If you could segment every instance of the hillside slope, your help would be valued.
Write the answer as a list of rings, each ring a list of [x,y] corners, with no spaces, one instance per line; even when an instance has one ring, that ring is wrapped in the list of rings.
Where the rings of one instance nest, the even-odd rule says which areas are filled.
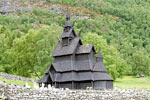
[[[149,1],[135,0],[110,0],[88,0],[84,0],[80,1],[76,0],[15,0],[1,0],[0,5],[0,13],[5,15],[0,15],[0,55],[0,71],[13,74],[29,77],[36,75],[35,72],[36,72],[42,76],[44,71],[49,66],[52,60],[51,55],[57,43],[57,37],[59,37],[62,31],[62,27],[65,22],[65,18],[66,8],[69,8],[72,18],[72,22],[77,34],[82,28],[82,36],[84,44],[94,43],[97,51],[100,47],[104,56],[104,62],[107,68],[109,74],[115,79],[124,75],[131,75],[138,76],[149,75],[150,69],[150,28],[150,5]]]

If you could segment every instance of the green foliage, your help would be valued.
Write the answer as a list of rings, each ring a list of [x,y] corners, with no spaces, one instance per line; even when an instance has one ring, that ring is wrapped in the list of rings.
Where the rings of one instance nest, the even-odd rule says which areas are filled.
[[[138,52],[133,53],[133,55],[131,59],[132,68],[133,74],[134,75],[138,76],[136,75],[140,76],[145,75],[150,75],[150,71],[149,73],[150,69],[150,60],[148,56],[147,55],[143,55],[145,54],[141,51],[136,51]]]
[[[92,19],[73,19],[70,21],[75,22],[74,27],[77,34],[81,28],[83,29],[82,36],[85,43],[92,43],[93,39],[96,50],[100,47],[104,56],[104,62],[110,75],[114,78],[120,77],[124,75],[134,75],[141,76],[141,74],[148,75],[150,74],[150,40],[150,7],[150,3],[146,0],[47,0],[47,2],[52,3],[58,3],[67,5],[78,6],[82,8],[87,8],[99,14],[105,14],[101,16],[97,16],[92,12]],[[41,75],[48,66],[49,66],[52,59],[51,54],[57,43],[56,37],[60,35],[62,30],[59,26],[62,26],[65,22],[65,16],[54,13],[50,13],[47,11],[42,9],[38,9],[30,13],[23,12],[19,11],[17,13],[18,17],[10,15],[0,15],[0,71],[30,77],[36,71]],[[58,35],[52,35],[53,32]],[[85,11],[87,15],[89,14]],[[86,41],[85,39],[90,39]],[[58,29],[55,28],[59,27]]]
[[[114,81],[114,87],[115,87],[123,89],[150,89],[150,84],[149,86],[150,81],[149,77],[144,77],[138,78],[140,77],[126,76],[122,77],[124,78],[119,78]]]
[[[25,35],[20,38],[15,38],[17,39],[13,40],[12,46],[11,48],[6,50],[3,58],[2,63],[4,67],[5,72],[22,76],[31,77],[32,73],[41,71],[46,70],[47,67],[50,66],[51,60],[52,62],[52,58],[51,56],[54,49],[56,45],[57,41],[56,36],[60,35],[61,31],[61,28],[58,26],[54,24],[50,26],[44,26],[41,28],[37,30],[29,30],[29,32]],[[55,28],[57,30],[52,30]]]
[[[30,82],[22,81],[10,80],[5,79],[1,77],[0,76],[0,80],[3,81],[4,81],[8,84],[14,84],[19,85],[23,85],[27,83],[28,83],[29,86],[33,87],[34,85],[34,84]]]
[[[104,56],[104,63],[107,69],[109,74],[111,75],[113,79],[116,79],[118,77],[122,77],[124,74],[125,65],[124,60],[120,58],[120,54],[117,50],[117,49],[112,46],[109,46],[106,41],[107,40],[103,39],[103,37],[93,33],[88,33],[85,37],[84,35],[83,41],[84,43],[89,44],[93,43],[94,41],[94,45],[97,52],[98,52],[98,49],[101,48],[102,55]]]
[[[150,28],[149,30],[150,24],[150,6],[149,1],[145,0],[79,0],[81,1],[73,0],[75,1],[69,0],[52,0],[49,2],[58,3],[62,3],[67,5],[78,6],[82,8],[87,8],[100,14],[104,14],[104,18],[96,16],[95,19],[85,20],[79,20],[80,22],[77,21],[76,26],[78,28],[84,27],[84,32],[82,33],[86,34],[88,32],[94,32],[98,34],[103,36],[106,40],[108,44],[109,45],[114,46],[120,53],[120,57],[124,60],[128,67],[127,69],[126,67],[126,74],[129,74],[136,75],[132,67],[138,67],[142,65],[134,64],[130,63],[132,58],[134,58],[135,54],[134,53],[139,50],[143,50],[140,52],[142,52],[144,56],[147,55],[146,57],[149,61],[150,56],[149,54],[150,50],[149,46],[150,42]],[[142,66],[148,70],[150,71],[149,68],[148,64],[143,64]],[[140,71],[145,74],[145,75],[149,75],[147,73],[143,72],[142,72],[143,70]],[[146,62],[142,62],[140,63],[144,63]]]
[[[50,2],[52,0],[47,0],[45,1]]]

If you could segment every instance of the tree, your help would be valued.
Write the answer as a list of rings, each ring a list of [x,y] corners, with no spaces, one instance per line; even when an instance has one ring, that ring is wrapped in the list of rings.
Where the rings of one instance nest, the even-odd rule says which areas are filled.
[[[29,31],[26,35],[21,37],[22,38],[17,38],[13,41],[13,45],[11,49],[9,49],[5,52],[5,56],[3,60],[3,65],[5,69],[5,72],[18,75],[27,77],[31,77],[31,76],[34,72],[38,72],[43,74],[43,70],[44,71],[49,67],[52,60],[52,56],[51,55],[56,45],[57,41],[56,37],[61,33],[61,28],[57,25],[53,24],[50,26],[44,26],[41,28],[37,30],[29,30]]]
[[[93,41],[97,52],[98,52],[98,49],[101,48],[102,55],[104,56],[104,63],[107,69],[109,74],[110,74],[113,79],[116,79],[117,77],[121,77],[123,76],[125,71],[124,72],[125,66],[125,62],[121,57],[120,59],[120,55],[118,51],[113,46],[109,46],[106,41],[107,40],[103,39],[103,37],[98,35],[94,33],[88,33],[88,34],[83,36],[83,42],[86,44],[91,44]]]
[[[147,55],[143,55],[145,54],[141,51],[136,51],[133,55],[131,59],[132,69],[133,75],[138,76],[140,76],[144,74],[145,75],[149,75],[150,73],[150,60],[148,56]]]

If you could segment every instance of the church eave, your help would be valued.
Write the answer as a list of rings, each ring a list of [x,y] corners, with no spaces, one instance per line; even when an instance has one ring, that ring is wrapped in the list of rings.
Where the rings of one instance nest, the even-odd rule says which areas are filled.
[[[70,72],[68,73],[57,73],[56,77],[53,82],[63,82],[78,81],[113,81],[113,80],[107,73],[93,72],[72,72],[74,73]]]

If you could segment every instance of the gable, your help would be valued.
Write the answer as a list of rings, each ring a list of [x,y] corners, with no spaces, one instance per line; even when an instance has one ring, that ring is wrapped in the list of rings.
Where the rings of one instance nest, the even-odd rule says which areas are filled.
[[[73,54],[76,49],[79,43],[80,45],[81,41],[80,38],[76,37],[75,38],[71,40],[70,44],[66,46],[62,46],[62,41],[59,42],[55,49],[53,53],[53,57],[60,56],[68,55]]]
[[[80,45],[76,53],[77,54],[82,54],[91,53],[92,49],[95,54],[95,50],[93,45]]]

